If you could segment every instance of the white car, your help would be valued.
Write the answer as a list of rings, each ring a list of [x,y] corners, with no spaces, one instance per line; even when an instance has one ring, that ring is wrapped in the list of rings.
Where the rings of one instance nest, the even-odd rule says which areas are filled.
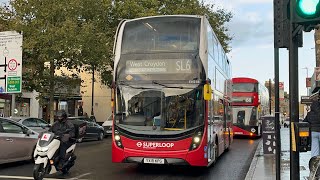
[[[112,125],[113,121],[112,120],[112,113],[102,125],[104,129],[104,134],[107,135],[111,135],[112,133]]]

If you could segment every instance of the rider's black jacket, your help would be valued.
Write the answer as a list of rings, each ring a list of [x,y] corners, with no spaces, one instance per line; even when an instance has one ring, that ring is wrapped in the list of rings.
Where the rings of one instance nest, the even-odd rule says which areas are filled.
[[[73,124],[67,120],[63,120],[65,121],[57,121],[50,127],[49,131],[52,132],[57,135],[62,136],[67,135],[70,137],[66,138],[62,138],[62,141],[65,143],[71,138],[75,137],[75,128]]]

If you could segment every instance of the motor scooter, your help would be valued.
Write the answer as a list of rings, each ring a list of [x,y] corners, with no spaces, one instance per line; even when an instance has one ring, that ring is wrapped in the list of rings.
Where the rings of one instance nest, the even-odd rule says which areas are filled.
[[[62,137],[51,132],[45,132],[39,138],[36,147],[34,151],[34,159],[35,163],[33,171],[33,176],[35,180],[42,180],[46,174],[52,174],[57,172],[61,172],[65,175],[75,163],[76,157],[74,154],[75,149],[76,145],[76,140],[72,141],[73,144],[66,150],[66,155],[65,159],[67,159],[61,166],[60,163],[59,150],[61,143],[61,139]]]

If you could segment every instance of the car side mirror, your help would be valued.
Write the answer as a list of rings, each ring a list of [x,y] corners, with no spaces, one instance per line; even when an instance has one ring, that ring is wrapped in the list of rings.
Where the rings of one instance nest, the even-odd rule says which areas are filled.
[[[32,134],[33,134],[31,130],[29,129],[25,129],[25,134],[28,136]]]

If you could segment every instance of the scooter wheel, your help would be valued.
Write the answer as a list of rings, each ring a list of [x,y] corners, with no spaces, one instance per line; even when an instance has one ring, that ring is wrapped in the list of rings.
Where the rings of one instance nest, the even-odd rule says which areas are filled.
[[[33,173],[34,180],[43,180],[45,174],[45,170],[43,166],[43,164],[37,164],[34,166]]]
[[[69,170],[69,168],[65,168],[61,169],[62,174],[68,174]]]

